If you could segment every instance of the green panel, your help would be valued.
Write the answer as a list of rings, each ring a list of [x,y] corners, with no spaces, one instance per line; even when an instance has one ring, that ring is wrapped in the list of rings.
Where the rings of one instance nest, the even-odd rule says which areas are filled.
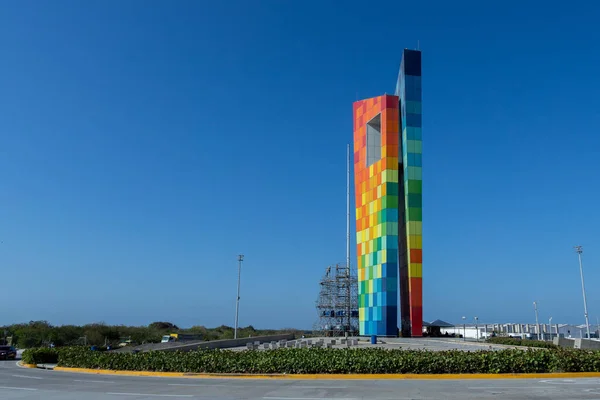
[[[411,179],[407,180],[408,193],[422,193],[422,181],[420,180],[409,180]]]
[[[422,208],[408,208],[408,215],[407,220],[410,221],[422,221]]]
[[[399,193],[399,186],[401,186],[397,183],[386,183],[386,195],[393,195],[397,196]]]
[[[422,153],[422,141],[418,140],[408,140],[407,143],[407,148],[409,153]]]
[[[422,180],[422,168],[420,167],[409,166],[407,167],[407,171],[408,179],[411,180]]]
[[[422,195],[419,193],[409,193],[407,197],[408,199],[407,203],[409,208],[409,209],[414,208],[421,208],[422,206]]]
[[[383,197],[382,198],[382,208],[397,208],[398,206],[398,196],[394,195],[387,195]]]
[[[386,224],[386,235],[398,235],[398,223],[396,222],[390,222]]]

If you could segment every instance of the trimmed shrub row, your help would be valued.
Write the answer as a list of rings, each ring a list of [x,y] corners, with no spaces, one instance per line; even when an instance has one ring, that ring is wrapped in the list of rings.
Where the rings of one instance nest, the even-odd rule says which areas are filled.
[[[22,355],[22,362],[26,364],[54,364],[58,363],[59,355],[59,349],[55,348],[35,348],[25,350]]]
[[[533,347],[542,348],[548,348],[555,349],[559,347],[550,342],[541,341],[537,340],[531,340],[515,338],[507,337],[492,337],[487,339],[488,343],[508,345],[521,346]]]
[[[536,373],[559,372],[600,372],[600,352],[580,350],[550,349],[546,351],[530,349],[525,351],[514,349],[470,352],[460,351],[442,351],[367,349],[284,349],[265,351],[204,350],[189,352],[165,352],[121,353],[92,351],[87,348],[63,348],[58,349],[32,349],[25,352],[23,358],[26,363],[49,363],[58,361],[59,366],[66,367],[117,370],[204,373],[245,373],[264,374],[279,373],[290,374],[377,373],[381,374],[390,373],[440,374],[455,373]]]

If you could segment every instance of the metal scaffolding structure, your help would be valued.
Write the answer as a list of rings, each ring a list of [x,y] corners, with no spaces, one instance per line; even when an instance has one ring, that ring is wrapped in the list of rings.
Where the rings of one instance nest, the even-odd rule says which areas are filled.
[[[356,274],[344,264],[337,264],[332,266],[328,266],[325,273],[320,282],[320,290],[316,304],[316,308],[318,315],[318,320],[314,326],[313,330],[321,333],[325,336],[344,336],[346,332],[350,335],[358,335],[359,327],[358,298],[358,282]]]

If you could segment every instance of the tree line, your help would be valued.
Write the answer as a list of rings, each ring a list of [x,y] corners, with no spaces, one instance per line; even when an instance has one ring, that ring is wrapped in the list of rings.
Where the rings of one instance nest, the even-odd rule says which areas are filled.
[[[160,342],[163,335],[174,333],[188,333],[201,334],[204,340],[230,339],[234,337],[234,328],[224,325],[214,328],[207,328],[203,326],[196,326],[186,329],[181,329],[175,324],[168,322],[154,322],[146,326],[109,325],[102,323],[94,323],[81,326],[73,325],[67,325],[55,326],[46,321],[30,321],[29,323],[15,324],[1,327],[0,334],[4,334],[0,339],[11,338],[12,345],[22,348],[43,347],[53,346],[94,345],[98,346],[107,345],[115,346],[125,342],[132,344],[156,343]],[[298,333],[299,331],[294,329],[272,330],[259,330],[250,325],[242,328],[238,328],[238,337],[259,336],[291,332]]]

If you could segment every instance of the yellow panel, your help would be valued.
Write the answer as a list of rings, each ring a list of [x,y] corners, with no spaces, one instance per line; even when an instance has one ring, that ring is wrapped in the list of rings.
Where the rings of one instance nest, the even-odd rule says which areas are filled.
[[[363,268],[360,268],[358,272],[359,277],[357,278],[361,281],[363,281],[365,278],[365,271],[367,271]]]
[[[382,233],[382,224],[378,224],[380,225],[377,225],[376,229],[377,233],[377,237],[381,237],[383,236]]]
[[[374,173],[374,167],[375,166],[371,165],[369,167],[369,176],[372,176]]]
[[[408,238],[408,248],[413,249],[422,249],[422,236],[420,235],[409,235]]]
[[[387,182],[389,181],[390,171],[391,170],[384,170],[386,171],[382,171],[381,176],[381,182],[382,184]]]
[[[365,232],[364,238],[363,236],[364,241],[370,240],[371,238],[370,233],[370,229],[368,228],[366,230],[365,228],[364,234]]]
[[[409,277],[412,278],[422,278],[422,264],[420,263],[410,263],[409,273]]]
[[[366,194],[364,191],[361,195],[361,205],[365,204],[366,202]]]
[[[375,278],[381,278],[382,276],[382,266],[381,264],[377,264],[375,267]]]
[[[381,190],[381,185],[378,185],[377,188],[377,199],[381,198],[382,195],[381,194],[382,188]]]
[[[408,233],[412,235],[422,235],[422,222],[418,221],[410,221],[408,227],[410,230]]]
[[[373,280],[369,280],[368,283],[368,293],[373,293]]]
[[[362,209],[361,207],[357,207],[356,210],[356,218],[357,220],[362,218],[361,209]]]

